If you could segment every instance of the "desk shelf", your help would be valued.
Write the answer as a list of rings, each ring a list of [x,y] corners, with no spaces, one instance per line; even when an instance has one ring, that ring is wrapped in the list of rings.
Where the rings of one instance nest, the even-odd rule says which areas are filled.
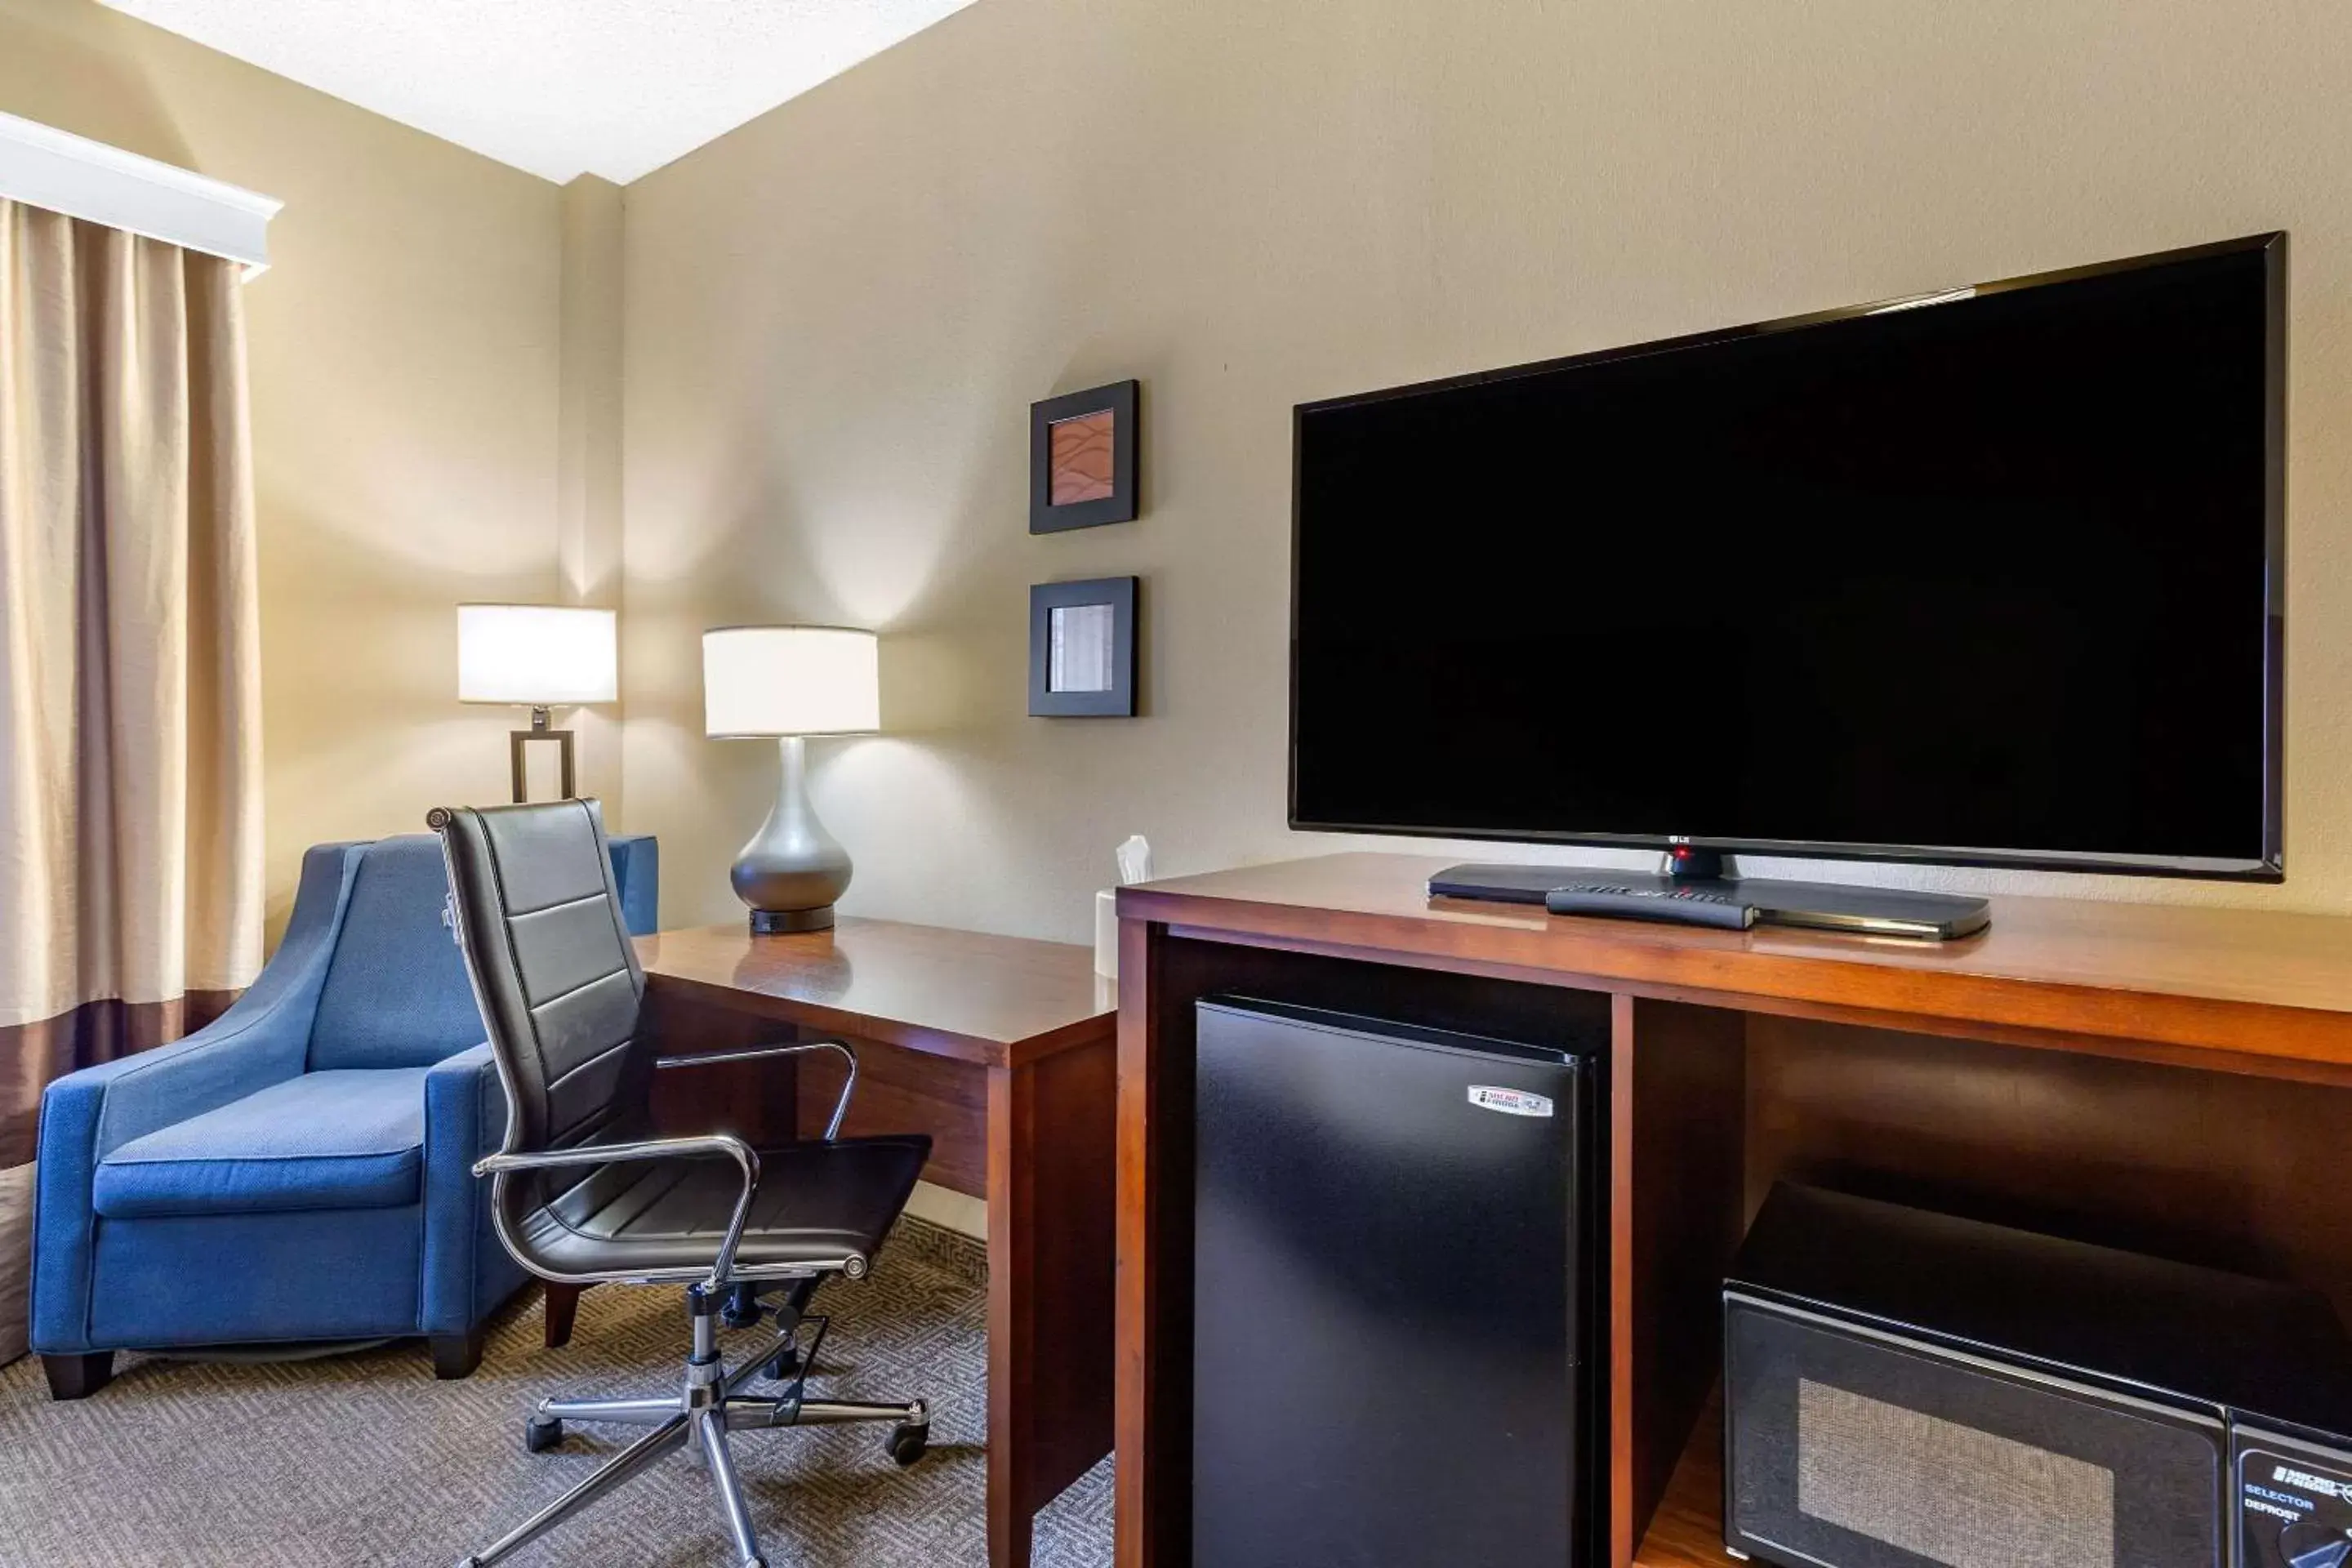
[[[1721,1415],[1719,1399],[1711,1399],[1699,1420],[1633,1557],[1633,1568],[1737,1568],[1738,1561],[1724,1549],[1722,1523]]]

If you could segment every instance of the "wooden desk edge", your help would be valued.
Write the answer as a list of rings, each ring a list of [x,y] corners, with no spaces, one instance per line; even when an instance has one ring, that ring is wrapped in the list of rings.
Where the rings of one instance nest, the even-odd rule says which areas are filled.
[[[1019,1068],[1062,1052],[1108,1038],[1116,1030],[1117,1012],[1108,1009],[1040,1033],[1007,1042],[896,1020],[704,978],[648,970],[647,984],[700,1001],[806,1027],[829,1031],[989,1068]]]

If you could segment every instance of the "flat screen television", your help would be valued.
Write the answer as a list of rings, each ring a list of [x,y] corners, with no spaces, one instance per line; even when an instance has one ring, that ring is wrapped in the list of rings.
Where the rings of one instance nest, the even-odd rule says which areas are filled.
[[[2285,236],[2272,235],[1302,405],[1296,410],[1289,819],[1299,828],[2277,880],[2281,876]]]

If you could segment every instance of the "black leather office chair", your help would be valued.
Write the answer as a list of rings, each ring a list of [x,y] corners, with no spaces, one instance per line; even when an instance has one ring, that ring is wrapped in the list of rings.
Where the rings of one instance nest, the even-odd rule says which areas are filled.
[[[745,1429],[868,1421],[893,1422],[887,1450],[903,1465],[921,1457],[929,1433],[924,1403],[864,1404],[807,1399],[797,1333],[814,1287],[830,1275],[865,1276],[929,1154],[928,1137],[835,1138],[856,1078],[856,1058],[841,1042],[815,1042],[683,1058],[655,1058],[637,1025],[645,980],[624,925],[596,803],[574,801],[487,809],[437,809],[427,819],[443,839],[453,917],[510,1108],[502,1150],[475,1166],[494,1178],[492,1207],[499,1238],[524,1268],[552,1282],[684,1283],[692,1340],[681,1394],[645,1399],[542,1399],[525,1426],[533,1451],[560,1442],[566,1419],[652,1428],[597,1472],[457,1568],[488,1568],[670,1454],[693,1445],[705,1460],[742,1568],[764,1568],[730,1448],[730,1433]],[[655,1070],[819,1049],[848,1055],[851,1071],[824,1141],[756,1150],[731,1134],[654,1138],[646,1105]],[[779,1331],[728,1370],[718,1349],[718,1321],[750,1328],[772,1310]],[[754,1397],[741,1390],[761,1373],[784,1380],[779,1394]]]

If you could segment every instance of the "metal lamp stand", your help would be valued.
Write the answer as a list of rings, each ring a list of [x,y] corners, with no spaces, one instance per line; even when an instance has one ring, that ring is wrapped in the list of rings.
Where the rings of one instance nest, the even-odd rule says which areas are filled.
[[[550,709],[545,706],[533,706],[530,729],[510,731],[510,761],[512,797],[515,804],[526,804],[529,798],[527,784],[526,745],[534,741],[552,741],[559,747],[561,799],[577,798],[573,731],[552,729]]]

